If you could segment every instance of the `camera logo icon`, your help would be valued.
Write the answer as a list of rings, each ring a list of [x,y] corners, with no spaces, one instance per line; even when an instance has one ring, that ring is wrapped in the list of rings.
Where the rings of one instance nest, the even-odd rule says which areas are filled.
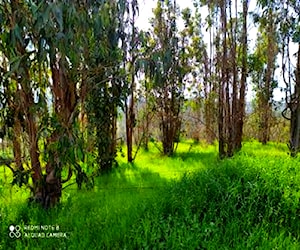
[[[13,226],[15,225],[11,225],[9,228],[9,237],[12,238],[17,238],[17,239],[21,237],[20,227],[19,225]]]

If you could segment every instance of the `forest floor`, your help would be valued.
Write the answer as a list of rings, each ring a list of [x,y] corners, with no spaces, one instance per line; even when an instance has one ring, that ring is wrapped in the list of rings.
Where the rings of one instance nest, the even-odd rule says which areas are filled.
[[[148,152],[140,151],[134,164],[128,165],[125,158],[118,157],[119,166],[110,173],[96,178],[94,190],[78,190],[74,184],[64,189],[62,203],[57,207],[48,211],[28,206],[26,200],[28,193],[24,188],[12,187],[8,184],[10,180],[9,172],[0,166],[0,249],[142,249],[300,249],[300,158],[289,158],[287,147],[283,144],[271,143],[264,146],[255,141],[244,143],[242,150],[230,159],[218,160],[216,145],[194,144],[190,142],[180,143],[176,155],[170,158],[161,156],[153,145]],[[11,224],[20,231],[20,235],[10,234]]]

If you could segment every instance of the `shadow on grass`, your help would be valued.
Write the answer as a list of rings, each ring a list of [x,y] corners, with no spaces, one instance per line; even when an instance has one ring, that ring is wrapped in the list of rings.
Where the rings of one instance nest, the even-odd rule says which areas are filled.
[[[146,211],[138,224],[133,225],[132,233],[125,242],[132,238],[134,249],[146,246],[150,249],[160,247],[164,249],[215,249],[222,248],[240,249],[244,248],[249,249],[271,249],[275,248],[284,249],[298,249],[300,245],[300,221],[299,217],[300,207],[298,192],[300,185],[294,182],[292,188],[286,185],[292,176],[284,175],[271,167],[267,173],[244,163],[240,157],[221,161],[216,165],[193,174],[187,174],[179,182],[174,182],[171,188],[160,197],[159,201]],[[209,157],[205,154],[197,153],[193,156],[199,160],[210,162]],[[282,168],[287,166],[277,165]]]
[[[113,169],[110,173],[104,174],[98,177],[95,182],[96,190],[100,190],[102,189],[107,190],[111,189],[112,190],[121,189],[119,190],[126,189],[134,189],[134,188],[138,189],[157,188],[165,186],[168,181],[166,178],[161,177],[159,173],[151,171],[150,169],[140,168],[134,164],[121,163],[119,167],[115,169]]]
[[[2,215],[1,219],[0,236],[0,249],[41,249],[45,248],[56,249],[118,249],[122,248],[118,242],[122,242],[125,234],[130,230],[130,226],[136,222],[146,208],[156,200],[169,182],[165,179],[160,177],[158,173],[154,173],[146,169],[138,169],[135,165],[121,164],[119,168],[114,169],[111,173],[103,174],[95,179],[95,186],[94,190],[74,190],[74,187],[64,189],[64,201],[57,207],[46,211],[37,207],[28,207],[26,203],[22,202],[10,208],[6,207],[4,210],[8,213],[14,213],[8,216]],[[50,233],[37,228],[32,231],[26,229],[27,224],[37,227],[41,225],[58,226],[60,232],[67,233],[67,238],[48,238],[40,233]],[[22,237],[18,239],[9,237],[9,229],[10,225],[20,225]]]
[[[173,158],[179,158],[183,160],[184,161],[190,161],[201,162],[205,165],[209,165],[216,162],[218,158],[216,152],[196,152],[192,151],[190,152],[178,152],[174,154]]]

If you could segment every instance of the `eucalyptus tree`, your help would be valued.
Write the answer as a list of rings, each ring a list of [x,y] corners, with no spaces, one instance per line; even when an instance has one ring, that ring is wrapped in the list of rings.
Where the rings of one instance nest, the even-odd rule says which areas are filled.
[[[137,90],[137,108],[136,117],[137,129],[138,147],[142,146],[147,152],[149,149],[149,142],[152,136],[151,126],[155,115],[155,97],[153,91],[153,82],[151,76],[154,69],[154,64],[152,60],[152,52],[154,48],[155,44],[150,32],[146,31],[139,31],[139,46],[137,59],[136,64],[136,70],[138,71],[141,78],[139,82],[139,87]]]
[[[4,126],[6,129],[13,128],[13,148],[16,164],[16,168],[14,171],[15,176],[25,176],[22,158],[25,154],[21,149],[21,126],[23,126],[28,139],[28,151],[30,159],[30,163],[32,171],[30,171],[33,184],[32,190],[34,194],[41,193],[42,189],[40,184],[43,179],[40,160],[40,154],[38,148],[38,121],[39,117],[37,117],[39,106],[34,97],[38,90],[41,90],[41,85],[32,78],[32,70],[35,64],[34,53],[29,47],[32,42],[31,29],[33,21],[31,10],[27,4],[16,1],[2,1],[0,6],[1,26],[1,38],[0,49],[2,58],[1,73],[2,104],[3,106],[2,113],[4,120]],[[22,181],[28,177],[19,179]],[[43,98],[38,98],[39,102]],[[41,95],[44,93],[39,91]]]
[[[237,126],[236,124],[237,134],[235,140],[235,150],[239,150],[242,148],[243,130],[245,114],[246,100],[247,77],[248,75],[248,0],[242,0],[242,8],[241,21],[242,25],[241,29],[240,46],[238,46],[238,59],[237,68],[237,74],[240,69],[240,82],[236,85],[237,91],[236,90],[237,99],[237,107],[236,120]],[[237,1],[235,7],[237,10]],[[238,32],[238,28],[234,31]]]
[[[284,117],[290,120],[290,136],[289,147],[291,155],[296,156],[300,149],[300,79],[300,6],[299,1],[291,0],[292,1],[285,0],[285,1],[276,2],[279,9],[280,7],[280,27],[279,32],[280,36],[282,59],[282,71],[283,79],[286,85],[285,90],[286,95],[285,99],[286,103],[286,108],[282,113]],[[292,54],[291,48],[292,43],[297,51]],[[294,54],[296,61],[294,65],[292,62],[292,58]],[[287,112],[291,113],[288,118]]]
[[[125,69],[123,66],[124,52],[119,45],[120,42],[125,43],[126,41],[124,17],[126,12],[128,12],[128,6],[127,1],[104,1],[106,2],[95,10],[96,14],[93,18],[92,23],[92,35],[89,39],[89,43],[90,53],[87,61],[89,74],[88,92],[87,96],[86,109],[90,126],[90,130],[96,134],[96,140],[97,156],[100,170],[110,170],[116,163],[115,159],[117,142],[116,144],[117,114],[118,116],[117,108],[123,104],[126,97],[127,87],[125,76]]]
[[[130,7],[127,14],[128,18],[125,21],[125,25],[128,24],[127,34],[127,39],[123,43],[122,50],[123,48],[124,57],[123,62],[128,69],[130,73],[127,78],[128,84],[127,82],[129,92],[127,100],[125,100],[126,129],[127,154],[127,158],[128,162],[133,162],[134,159],[132,155],[133,147],[133,132],[135,125],[136,121],[134,108],[135,106],[136,79],[136,75],[138,70],[136,63],[138,55],[139,35],[136,25],[136,20],[138,13],[138,1],[134,0],[129,3]]]
[[[220,1],[200,1],[202,6],[207,6],[214,13],[219,22],[214,22],[216,29],[214,43],[216,57],[215,78],[219,85],[217,88],[218,108],[218,126],[219,148],[219,154],[220,158],[233,156],[234,152],[241,148],[243,125],[245,113],[245,99],[247,72],[247,30],[248,0],[242,1],[241,16],[238,12],[239,5],[237,0],[233,1],[222,0]]]
[[[6,97],[7,108],[13,115],[13,147],[17,169],[10,167],[14,173],[14,183],[29,185],[27,174],[31,173],[33,186],[31,187],[32,199],[47,207],[54,205],[61,199],[62,183],[70,179],[72,170],[76,171],[78,185],[81,185],[84,173],[78,162],[84,160],[78,155],[82,155],[82,144],[79,139],[80,135],[76,129],[76,124],[79,98],[77,92],[80,81],[80,46],[75,27],[80,28],[80,5],[63,1],[56,2],[14,1],[2,1],[1,6],[1,18],[7,22],[2,22],[1,50],[3,58],[2,76],[3,92]],[[62,173],[65,168],[69,169],[67,180],[62,180]],[[26,161],[27,152],[31,161]],[[21,153],[21,142],[25,144]],[[22,129],[26,133],[21,133]],[[28,145],[28,153],[26,149]]]
[[[239,17],[238,8],[238,1],[233,2],[224,0],[216,3],[216,6],[219,11],[220,25],[221,23],[220,34],[216,42],[217,58],[217,69],[219,72],[220,85],[218,88],[218,120],[219,142],[219,154],[220,158],[233,156],[232,155],[241,148],[245,110],[245,97],[247,73],[248,69],[247,68],[247,31],[248,1],[242,1],[242,11],[241,17]]]
[[[194,5],[194,15],[188,8],[182,11],[185,28],[184,31],[188,33],[188,41],[190,41],[188,45],[188,53],[191,63],[192,81],[189,87],[193,95],[193,103],[192,108],[195,114],[192,118],[198,123],[205,126],[205,130],[204,137],[208,143],[212,143],[217,137],[217,101],[216,103],[217,95],[217,85],[215,68],[214,41],[214,34],[215,28],[213,23],[216,15],[214,9],[211,5],[207,6],[208,10],[208,15],[203,19],[201,12],[204,7],[195,2]],[[204,40],[203,25],[205,25],[206,31],[204,32],[209,34],[209,42],[207,45]],[[199,130],[199,125],[194,128]]]
[[[254,84],[254,88],[256,92],[255,107],[254,111],[257,115],[258,121],[257,125],[258,127],[258,137],[259,141],[265,144],[269,141],[270,136],[270,132],[272,113],[273,91],[277,84],[275,80],[275,57],[278,52],[277,45],[275,45],[276,40],[269,40],[269,35],[266,34],[264,30],[259,29],[260,31],[254,53],[249,56],[249,65],[251,77]],[[270,37],[274,36],[275,32],[274,30],[273,33]],[[273,46],[268,44],[273,42]],[[266,53],[267,50],[271,53]],[[270,58],[274,58],[271,60]]]
[[[46,207],[52,206],[59,202],[61,195],[63,182],[68,181],[75,171],[76,181],[80,188],[84,182],[91,185],[84,168],[86,164],[85,148],[90,142],[82,134],[78,124],[79,111],[83,110],[88,113],[88,122],[97,135],[96,142],[100,169],[111,167],[115,154],[115,142],[117,107],[121,102],[124,89],[124,83],[120,66],[122,55],[119,43],[123,27],[123,17],[126,10],[124,1],[83,2],[61,1],[2,1],[0,5],[0,24],[1,34],[0,38],[1,94],[2,99],[1,122],[7,130],[13,130],[13,149],[15,157],[15,165],[7,164],[14,173],[14,181],[20,185],[24,184],[29,186],[28,178],[30,173],[33,185],[31,188],[33,199]],[[67,174],[67,180],[62,180],[62,174]],[[30,160],[26,161],[28,155]]]
[[[215,70],[215,63],[216,59],[214,57],[214,49],[213,40],[217,37],[213,37],[214,29],[215,29],[212,24],[214,16],[213,12],[209,9],[209,13],[207,17],[209,33],[209,45],[203,48],[203,46],[200,47],[203,54],[202,63],[203,61],[204,74],[203,81],[204,103],[204,111],[205,129],[206,139],[208,143],[213,143],[217,138],[217,119],[218,115],[217,96],[217,91],[218,87],[217,86],[218,82],[216,81],[218,77],[217,78],[217,73]]]
[[[186,60],[184,56],[184,46],[179,40],[176,20],[178,16],[178,9],[175,1],[158,1],[155,9],[154,10],[154,17],[151,21],[152,27],[151,33],[152,37],[150,55],[147,66],[150,70],[148,76],[153,83],[152,90],[156,99],[156,110],[160,120],[160,129],[162,133],[162,137],[163,153],[166,155],[173,155],[176,141],[178,141],[181,127],[181,110],[184,99],[184,87],[185,89],[184,77],[187,73]]]
[[[278,27],[277,23],[279,10],[274,1],[258,1],[258,3],[262,9],[262,13],[254,15],[254,21],[259,24],[257,41],[255,51],[250,57],[250,62],[251,74],[254,81],[257,99],[256,108],[256,112],[258,113],[259,141],[266,144],[270,137],[270,131],[272,112],[272,107],[273,91],[277,84],[275,80],[276,59],[279,51],[278,48]]]

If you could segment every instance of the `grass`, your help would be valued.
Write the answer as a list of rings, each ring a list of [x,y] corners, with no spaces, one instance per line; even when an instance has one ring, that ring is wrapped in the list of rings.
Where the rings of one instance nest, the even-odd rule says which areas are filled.
[[[14,187],[10,190],[8,183],[0,182],[0,191],[0,249],[41,249],[45,248],[60,249],[300,249],[300,164],[298,158],[292,159],[287,155],[287,147],[283,144],[270,143],[264,146],[255,141],[244,143],[242,151],[230,159],[218,160],[216,147],[186,142],[179,144],[177,154],[170,158],[161,156],[155,148],[150,148],[149,152],[140,151],[134,165],[128,165],[123,157],[118,158],[121,167],[101,176],[95,180],[96,187],[91,191],[77,190],[75,186],[68,187],[64,191],[62,204],[54,209],[47,211],[28,206],[25,202],[26,191]],[[53,239],[33,238],[12,239],[8,237],[8,226],[18,224],[23,230],[25,225],[58,225],[61,232],[67,232],[68,238]],[[0,167],[0,176],[4,176],[2,171]]]

